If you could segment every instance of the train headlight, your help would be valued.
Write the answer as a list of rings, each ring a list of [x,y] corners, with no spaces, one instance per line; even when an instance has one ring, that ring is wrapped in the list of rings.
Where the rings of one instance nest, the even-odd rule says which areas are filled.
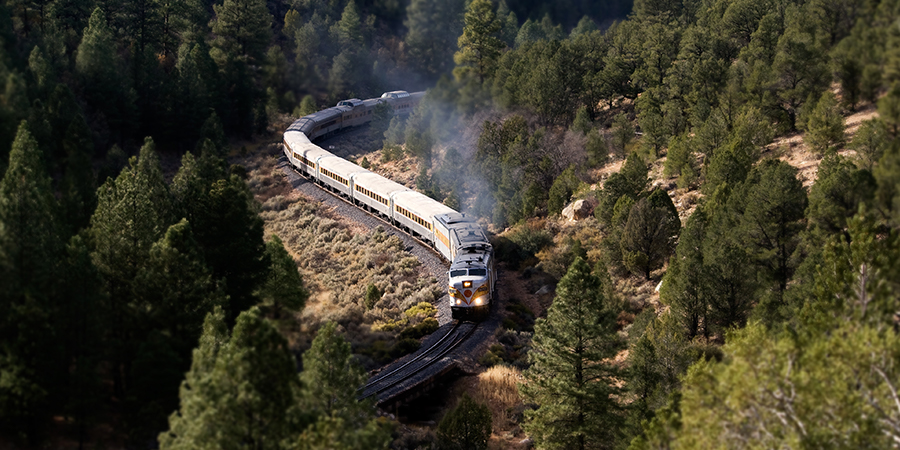
[[[482,305],[483,301],[483,297],[479,297],[475,299],[475,304],[478,305]]]
[[[464,281],[463,283],[463,287],[466,288],[470,288],[472,285],[472,281]]]
[[[461,300],[460,299],[456,299],[456,305],[460,305],[461,304]]]

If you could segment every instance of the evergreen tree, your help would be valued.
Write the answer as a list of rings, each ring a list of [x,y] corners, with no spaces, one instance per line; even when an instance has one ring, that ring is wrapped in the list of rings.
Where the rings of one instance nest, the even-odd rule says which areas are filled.
[[[559,214],[568,203],[580,183],[574,172],[574,167],[570,167],[563,172],[553,183],[549,191],[548,204],[548,209],[550,214]]]
[[[851,142],[850,147],[856,151],[860,166],[872,172],[875,165],[885,152],[888,143],[884,125],[879,119],[871,119],[862,122]]]
[[[660,290],[660,299],[670,306],[672,315],[680,321],[686,333],[686,337],[690,340],[701,333],[707,337],[709,333],[709,305],[711,300],[709,296],[710,283],[704,263],[702,247],[708,224],[708,217],[705,206],[701,204],[689,218],[680,236],[674,257],[670,259],[668,268]]]
[[[426,75],[436,77],[451,72],[453,61],[453,55],[457,49],[457,39],[462,32],[463,26],[462,21],[464,2],[457,0],[412,0],[407,8],[407,16],[405,24],[409,31],[406,36],[405,41],[409,49],[409,53],[412,65]]]
[[[822,95],[810,114],[806,119],[803,128],[806,132],[804,140],[814,152],[821,154],[839,149],[844,142],[844,120],[836,98],[830,91],[826,91]]]
[[[269,274],[257,294],[264,312],[275,320],[281,320],[286,313],[297,312],[302,309],[309,295],[305,288],[296,263],[284,247],[282,241],[277,235],[273,235],[266,245],[266,252],[270,263]]]
[[[473,400],[464,393],[459,403],[444,416],[438,425],[437,434],[441,449],[454,450],[486,450],[492,430],[492,416],[488,407]]]
[[[476,77],[481,85],[492,76],[496,62],[504,45],[497,36],[503,26],[497,18],[490,0],[475,0],[467,6],[464,21],[465,25],[457,43],[460,50],[454,54],[454,60],[458,67],[454,69],[454,76],[459,80]]]
[[[537,409],[526,411],[526,421],[523,427],[534,440],[537,448],[560,449],[615,448],[621,424],[620,407],[616,400],[619,390],[615,383],[617,371],[611,360],[619,348],[615,322],[616,311],[612,309],[610,291],[600,278],[593,274],[585,261],[578,256],[558,285],[556,298],[548,311],[546,319],[539,319],[535,325],[533,347],[529,354],[530,367],[524,373],[526,382],[520,388],[527,403],[537,404]]]
[[[134,92],[129,85],[123,82],[123,74],[119,64],[113,32],[110,28],[104,11],[99,7],[94,9],[77,51],[75,70],[83,84],[88,101],[103,117],[115,132],[127,135],[134,116]]]
[[[636,152],[631,152],[619,172],[611,175],[606,181],[600,194],[600,202],[595,211],[595,215],[601,223],[608,226],[611,222],[615,205],[624,194],[635,201],[649,183],[647,166]]]
[[[579,107],[576,113],[575,119],[571,127],[573,131],[581,132],[583,135],[587,135],[592,129],[592,124],[588,116],[588,112],[586,107],[582,106],[583,107]]]
[[[215,18],[211,24],[215,37],[211,53],[218,64],[223,67],[226,61],[239,61],[253,65],[261,65],[265,58],[265,52],[269,45],[272,33],[271,26],[273,19],[264,2],[257,0],[226,0],[220,5],[214,5]]]
[[[241,313],[229,339],[224,322],[224,315],[219,309],[207,316],[199,346],[195,351],[191,369],[182,385],[180,411],[171,415],[169,431],[160,435],[160,447],[164,449],[211,448],[234,449],[249,447],[260,449],[278,449],[291,434],[288,413],[298,393],[299,388],[294,359],[285,340],[269,322],[255,308]]]
[[[54,336],[58,311],[57,299],[62,247],[56,220],[56,204],[40,150],[29,130],[28,123],[23,121],[19,126],[10,154],[9,165],[0,183],[0,284],[4,285],[0,293],[0,380],[0,430],[36,442],[40,428],[48,418],[49,408],[57,395],[61,380],[57,378],[65,367],[61,362]]]
[[[152,139],[147,138],[138,157],[132,157],[127,168],[114,180],[109,178],[98,191],[98,206],[91,220],[92,253],[91,257],[103,280],[103,291],[108,303],[106,308],[104,321],[111,359],[115,368],[113,375],[117,395],[123,395],[127,387],[124,377],[131,359],[131,345],[140,337],[135,335],[141,327],[141,310],[135,302],[135,279],[148,259],[151,246],[162,237],[172,221],[172,205]]]
[[[829,235],[833,235],[841,232],[846,228],[848,219],[858,211],[861,204],[872,205],[872,201],[876,187],[875,179],[867,169],[859,169],[844,157],[837,155],[829,155],[824,158],[819,166],[816,183],[810,188],[809,199],[809,204],[806,214],[810,227],[819,229]]]
[[[799,233],[805,227],[804,214],[808,203],[806,192],[797,176],[797,169],[780,160],[765,160],[752,171],[743,190],[736,190],[729,200],[730,205],[743,202],[743,214],[741,228],[741,235],[752,259],[760,268],[765,281],[773,282],[777,291],[783,294],[796,266],[796,262],[791,260],[793,254],[799,243]],[[740,210],[740,206],[732,206],[733,210]]]
[[[258,85],[259,73],[253,68],[261,66],[265,60],[265,52],[269,45],[272,34],[271,28],[273,20],[263,0],[226,0],[220,5],[214,5],[215,17],[211,23],[214,38],[210,54],[217,64],[226,84],[228,107],[221,111],[226,123],[245,133],[251,132],[253,125],[253,109],[262,93]]]
[[[315,423],[306,429],[295,446],[297,448],[339,448],[343,449],[368,448],[387,448],[390,441],[390,426],[381,420],[373,417],[371,401],[357,399],[357,388],[365,383],[366,374],[352,357],[350,345],[337,331],[335,322],[327,322],[320,329],[309,350],[303,354],[303,371],[300,377],[303,384],[301,409],[298,413],[315,417]]]
[[[669,255],[674,251],[681,225],[677,212],[666,192],[656,188],[649,197],[640,199],[629,212],[620,243],[625,267],[637,275],[643,275],[648,281],[652,271],[662,267]]]
[[[69,384],[64,411],[73,418],[74,424],[77,429],[79,445],[86,445],[90,427],[98,421],[104,393],[100,376],[97,369],[102,357],[101,340],[102,333],[100,320],[102,303],[99,274],[91,261],[89,247],[81,235],[76,235],[71,238],[66,249],[65,275],[63,283],[63,296],[65,300],[61,305],[60,317],[64,318],[59,333],[61,341],[65,343],[65,360],[69,365]]]
[[[135,291],[137,299],[149,313],[146,318],[148,323],[143,326],[155,330],[166,330],[174,348],[180,354],[186,355],[194,345],[204,317],[216,307],[222,307],[225,301],[224,295],[215,284],[203,258],[201,249],[196,241],[190,224],[185,218],[179,222],[170,226],[163,237],[150,248],[147,262],[140,270],[135,281]]]
[[[225,281],[226,290],[229,300],[228,314],[231,319],[258,302],[253,293],[264,283],[269,263],[265,250],[262,219],[258,216],[252,195],[246,183],[236,175],[232,175],[227,179],[220,179],[210,184],[208,196],[201,196],[199,202],[190,206],[193,211],[192,225],[195,237],[203,249],[204,259],[212,270],[215,279]]]

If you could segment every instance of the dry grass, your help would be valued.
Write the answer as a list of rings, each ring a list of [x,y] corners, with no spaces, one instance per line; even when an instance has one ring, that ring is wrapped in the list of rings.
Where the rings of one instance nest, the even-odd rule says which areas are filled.
[[[441,284],[420,266],[418,259],[406,251],[400,239],[385,232],[380,228],[369,230],[346,223],[326,207],[305,198],[292,188],[276,165],[279,145],[268,145],[260,153],[248,157],[242,162],[248,170],[248,181],[256,198],[262,205],[260,215],[264,219],[266,235],[278,235],[296,262],[311,296],[305,308],[297,317],[299,324],[294,330],[286,330],[292,346],[299,350],[307,348],[315,331],[324,320],[338,322],[356,351],[368,354],[371,359],[363,361],[369,368],[385,360],[402,330],[417,325],[427,318],[423,313],[403,314],[421,302],[434,303],[443,292]],[[375,285],[384,295],[369,309],[365,302],[365,292],[369,285]]]
[[[525,408],[518,390],[518,385],[523,379],[521,372],[517,369],[506,366],[493,366],[479,374],[465,389],[476,402],[486,405],[491,412],[493,433],[489,444],[490,448],[504,449],[527,448],[520,443],[525,437],[519,426]]]

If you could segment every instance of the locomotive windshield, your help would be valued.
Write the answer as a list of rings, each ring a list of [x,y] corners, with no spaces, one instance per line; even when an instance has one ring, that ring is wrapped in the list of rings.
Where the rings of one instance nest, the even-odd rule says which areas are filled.
[[[487,275],[487,270],[482,268],[475,268],[471,269],[468,269],[468,276],[483,276]],[[456,270],[450,270],[450,277],[458,277],[467,275],[467,269],[460,269]]]

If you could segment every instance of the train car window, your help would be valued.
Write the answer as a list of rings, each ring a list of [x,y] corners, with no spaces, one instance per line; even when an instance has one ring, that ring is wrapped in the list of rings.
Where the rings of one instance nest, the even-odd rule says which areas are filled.
[[[454,270],[450,271],[450,277],[453,277],[466,276],[466,272],[468,272],[464,269],[460,270]]]
[[[485,276],[487,273],[486,269],[469,269],[469,275],[474,276]]]

